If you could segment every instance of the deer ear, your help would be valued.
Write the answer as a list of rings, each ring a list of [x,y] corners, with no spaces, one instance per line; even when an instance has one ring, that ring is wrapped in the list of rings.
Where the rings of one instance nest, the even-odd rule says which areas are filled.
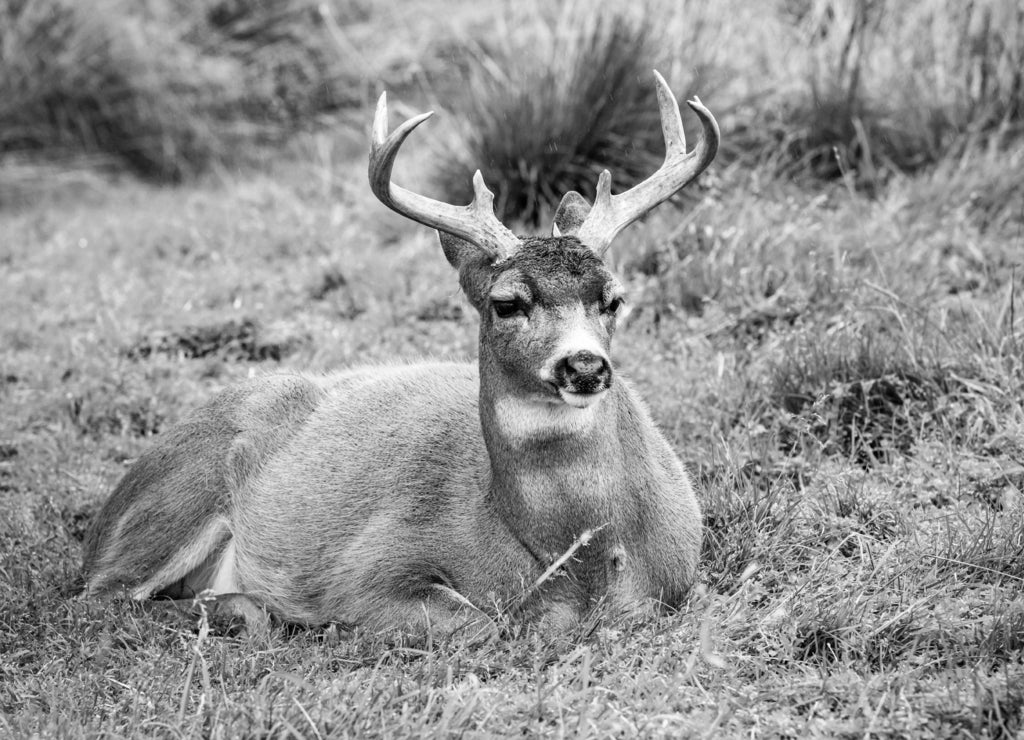
[[[438,230],[437,233],[444,253],[449,263],[461,274],[470,266],[482,267],[497,264],[505,260],[502,258],[498,258],[492,253],[469,241],[443,231]]]
[[[563,198],[555,213],[552,231],[552,236],[575,236],[591,209],[591,204],[581,195],[575,191],[569,191]]]
[[[459,237],[455,236],[443,231],[437,232],[445,256],[449,263],[457,270],[461,270],[461,267],[466,264],[468,260],[475,257],[479,258],[481,254],[481,250],[471,243]]]
[[[460,285],[469,302],[479,311],[483,311],[488,288],[488,277],[491,273],[490,267],[495,259],[486,252],[470,242],[442,231],[437,231],[445,255],[448,261],[458,272]]]

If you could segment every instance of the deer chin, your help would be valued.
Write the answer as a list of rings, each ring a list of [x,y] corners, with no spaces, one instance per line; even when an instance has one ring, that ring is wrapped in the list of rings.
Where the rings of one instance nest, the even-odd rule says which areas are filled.
[[[563,388],[558,388],[558,393],[563,402],[569,406],[578,409],[587,409],[596,406],[607,393],[607,389],[603,389],[593,393],[579,393],[567,390]]]

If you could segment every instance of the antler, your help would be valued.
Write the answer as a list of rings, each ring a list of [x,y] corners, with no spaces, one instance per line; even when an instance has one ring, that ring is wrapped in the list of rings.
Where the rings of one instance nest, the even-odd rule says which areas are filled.
[[[520,240],[495,217],[493,209],[493,196],[484,183],[481,173],[478,169],[473,177],[474,199],[468,206],[456,206],[431,199],[405,189],[391,182],[391,175],[397,152],[408,135],[434,113],[424,113],[407,120],[389,135],[386,93],[382,93],[379,99],[374,120],[369,165],[369,178],[372,191],[383,204],[410,219],[468,241],[486,252],[494,260],[506,259],[517,247]]]
[[[663,77],[655,71],[662,127],[666,148],[666,156],[663,164],[651,177],[619,195],[610,195],[611,175],[606,169],[600,175],[594,204],[575,235],[585,244],[599,254],[603,254],[617,234],[625,227],[683,188],[694,179],[711,163],[717,152],[720,136],[718,124],[713,116],[696,97],[687,103],[700,119],[703,131],[702,137],[693,151],[687,153],[684,133],[678,103]]]

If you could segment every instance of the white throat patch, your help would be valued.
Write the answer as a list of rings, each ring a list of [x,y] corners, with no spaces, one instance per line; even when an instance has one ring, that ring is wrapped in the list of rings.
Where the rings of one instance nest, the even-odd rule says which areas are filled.
[[[607,388],[596,393],[585,394],[572,392],[559,387],[558,391],[560,398],[568,405],[577,409],[588,409],[596,406],[607,392]]]
[[[507,396],[497,399],[494,406],[496,423],[502,436],[512,443],[533,441],[556,436],[562,437],[588,433],[597,421],[597,409],[602,393],[591,397],[591,401],[585,405],[570,405],[570,401],[550,400],[530,400]]]

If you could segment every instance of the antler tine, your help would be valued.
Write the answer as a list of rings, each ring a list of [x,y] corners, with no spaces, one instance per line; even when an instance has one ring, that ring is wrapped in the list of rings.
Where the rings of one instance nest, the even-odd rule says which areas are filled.
[[[479,169],[473,177],[475,198],[468,206],[456,206],[428,198],[391,183],[392,168],[399,149],[411,132],[434,113],[430,112],[410,118],[389,134],[386,93],[381,93],[374,118],[368,174],[372,191],[382,203],[397,212],[415,221],[466,240],[483,250],[494,260],[506,259],[518,246],[518,239],[495,217],[493,209],[493,194],[487,189]]]
[[[603,254],[620,231],[691,182],[711,163],[717,153],[720,137],[719,124],[697,97],[687,103],[701,121],[702,137],[692,152],[687,153],[685,137],[678,103],[663,77],[655,71],[662,129],[666,148],[665,162],[653,175],[626,192],[616,195],[611,195],[611,174],[606,170],[601,173],[593,206],[577,233],[579,239],[599,254]]]

